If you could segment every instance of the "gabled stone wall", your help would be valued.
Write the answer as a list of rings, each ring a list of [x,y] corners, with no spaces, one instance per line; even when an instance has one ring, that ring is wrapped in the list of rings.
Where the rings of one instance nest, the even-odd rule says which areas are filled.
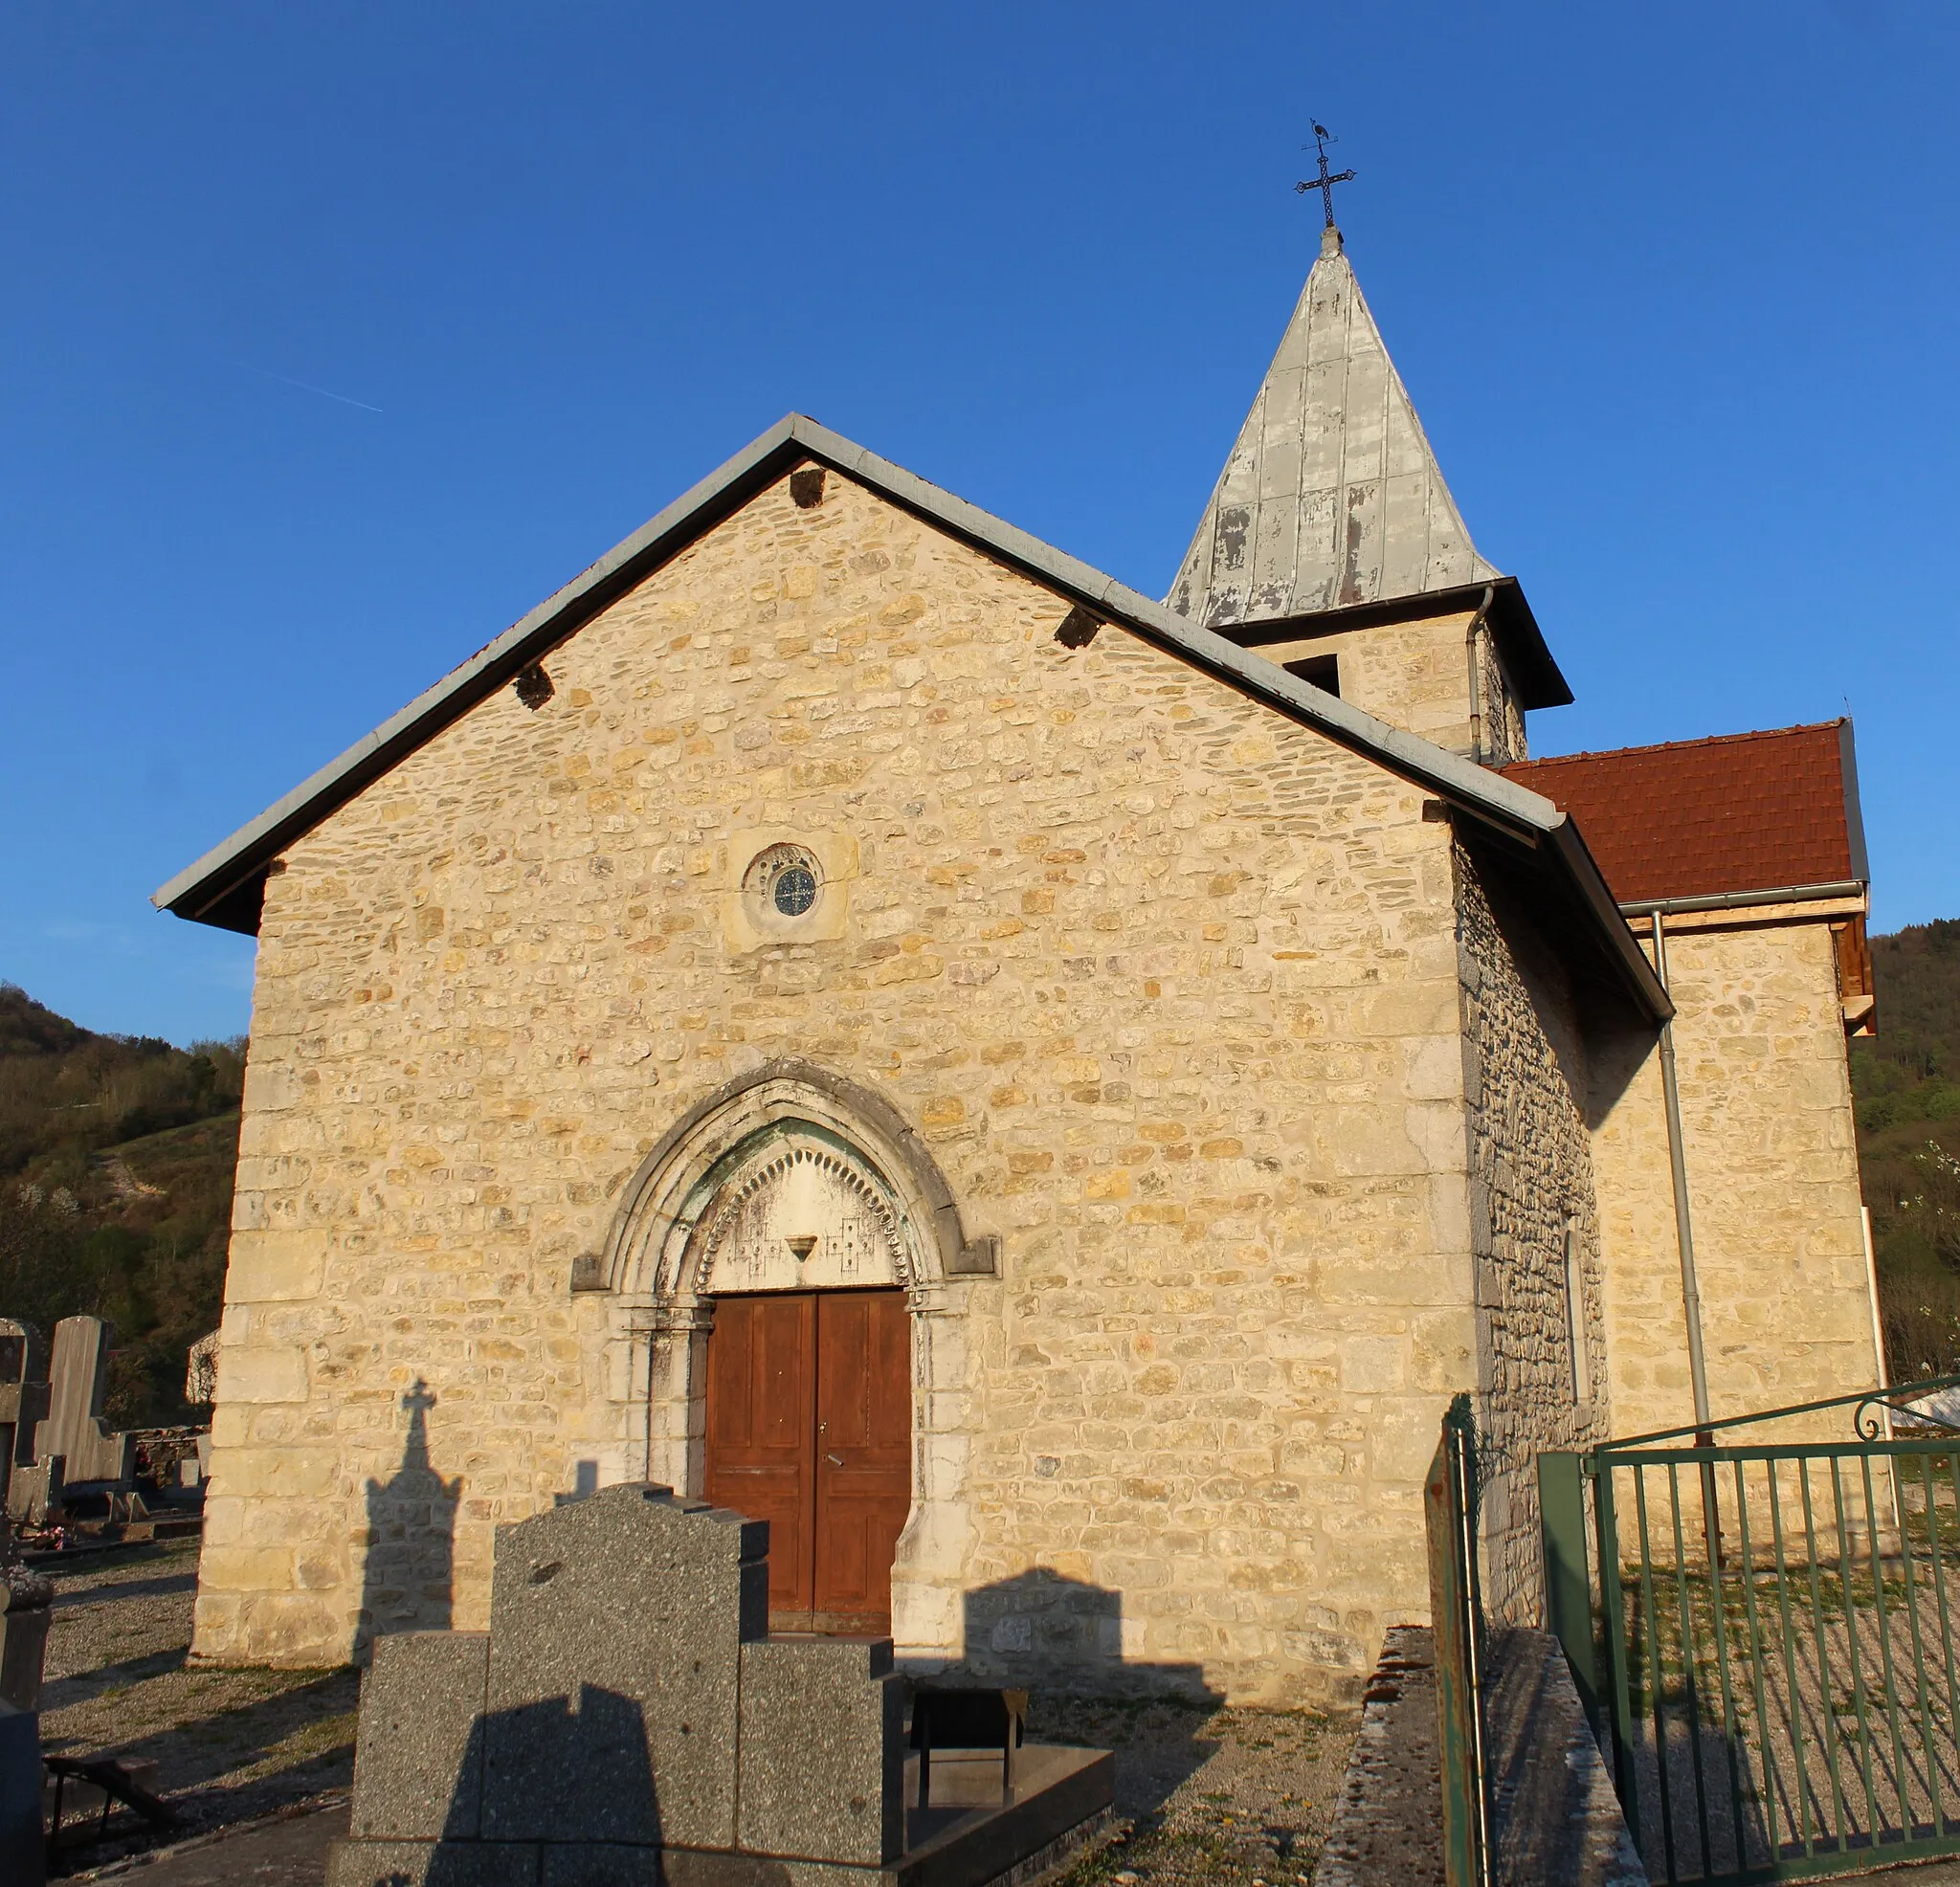
[[[999,1237],[999,1270],[930,1307],[937,1359],[915,1425],[947,1501],[906,1532],[896,1581],[902,1655],[974,1658],[1054,1680],[1173,1684],[1295,1700],[1354,1694],[1388,1622],[1426,1614],[1418,1490],[1447,1396],[1478,1380],[1450,828],[1424,819],[1418,791],[1114,628],[1074,650],[1055,640],[1061,601],[833,474],[815,509],[768,489],[546,659],[555,694],[534,713],[507,691],[484,702],[294,846],[266,890],[198,1612],[199,1655],[305,1664],[338,1660],[383,1626],[481,1626],[493,1529],[578,1487],[645,1473],[648,1392],[632,1303],[569,1282],[605,1247],[623,1186],[673,1121],[736,1074],[793,1054],[879,1093],[924,1140],[974,1235]],[[726,920],[751,855],[790,838],[827,861],[825,925],[760,941]]]
[[[1339,663],[1342,698],[1390,724],[1411,731],[1451,751],[1467,756],[1471,747],[1470,653],[1467,634],[1475,611],[1464,610],[1285,642],[1256,645],[1250,652],[1280,665],[1304,658],[1334,655]],[[1504,701],[1493,702],[1489,690],[1503,679],[1495,657],[1479,662],[1484,677],[1483,715],[1494,732],[1516,722],[1516,737],[1522,753],[1523,721]]]

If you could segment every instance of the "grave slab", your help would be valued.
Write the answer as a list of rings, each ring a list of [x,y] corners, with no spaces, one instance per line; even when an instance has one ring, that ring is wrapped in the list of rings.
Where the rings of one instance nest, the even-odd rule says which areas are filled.
[[[485,1707],[488,1640],[486,1633],[428,1632],[387,1636],[376,1641],[361,1691],[351,1832],[356,1837],[402,1840],[474,1837],[479,1832],[482,1802],[482,1750],[480,1725]]]
[[[772,1855],[876,1866],[897,1856],[903,1847],[903,1681],[894,1676],[891,1639],[788,1637],[746,1644],[742,1653],[740,1846]]]

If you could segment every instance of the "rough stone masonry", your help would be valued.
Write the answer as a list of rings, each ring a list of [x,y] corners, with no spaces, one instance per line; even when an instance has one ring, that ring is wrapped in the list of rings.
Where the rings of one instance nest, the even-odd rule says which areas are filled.
[[[158,898],[260,940],[198,1604],[196,1654],[296,1665],[361,1655],[377,1632],[485,1626],[496,1529],[597,1484],[652,1479],[700,1493],[718,1301],[733,1290],[881,1287],[905,1294],[909,1504],[895,1543],[831,1527],[847,1558],[889,1553],[897,1654],[911,1666],[1090,1687],[1327,1702],[1356,1696],[1388,1626],[1426,1617],[1420,1484],[1448,1398],[1470,1391],[1483,1439],[1485,1593],[1501,1618],[1528,1623],[1538,1596],[1532,1454],[1663,1416],[1682,1420],[1683,1316],[1659,1096],[1657,1032],[1670,1005],[1574,823],[1497,767],[1525,752],[1525,712],[1570,698],[1514,582],[1471,550],[1336,238],[1311,284],[1204,527],[1184,612],[1150,602],[811,423],[791,419]],[[1724,1395],[1867,1383],[1875,1370],[1838,992],[1818,924],[1698,932],[1676,955],[1692,1179],[1706,1227],[1709,1345]],[[1247,587],[1232,492],[1263,489],[1262,454],[1303,454],[1252,555],[1333,557],[1331,520],[1352,523],[1336,564]],[[1304,613],[1256,621],[1261,597],[1322,597]]]

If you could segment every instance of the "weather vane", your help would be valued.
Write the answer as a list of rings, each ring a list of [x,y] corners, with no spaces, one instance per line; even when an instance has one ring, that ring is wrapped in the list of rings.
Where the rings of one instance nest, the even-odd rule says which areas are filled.
[[[1323,196],[1326,229],[1335,228],[1332,193],[1332,186],[1354,179],[1356,173],[1351,167],[1330,175],[1327,163],[1326,144],[1339,142],[1324,125],[1314,121],[1313,129],[1315,136],[1319,174],[1318,179],[1300,182],[1296,187],[1297,193],[1303,194],[1317,189]]]

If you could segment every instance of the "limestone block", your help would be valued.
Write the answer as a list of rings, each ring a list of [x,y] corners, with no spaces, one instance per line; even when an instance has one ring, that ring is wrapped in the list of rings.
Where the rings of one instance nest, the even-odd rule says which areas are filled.
[[[228,1300],[246,1303],[309,1299],[318,1297],[323,1280],[327,1254],[325,1239],[320,1232],[267,1230],[241,1231],[232,1244],[227,1283]]]
[[[225,1344],[221,1349],[218,1364],[222,1399],[230,1405],[294,1403],[305,1402],[310,1395],[305,1352],[295,1346],[248,1346]]]
[[[353,1837],[394,1840],[474,1838],[479,1833],[482,1803],[482,1720],[487,1695],[488,1641],[481,1633],[425,1632],[378,1638],[362,1682],[350,1832]]]
[[[745,1849],[774,1855],[875,1866],[896,1857],[903,1846],[903,1682],[894,1675],[891,1640],[763,1639],[743,1646],[741,1656],[741,1774],[738,1838]]]

